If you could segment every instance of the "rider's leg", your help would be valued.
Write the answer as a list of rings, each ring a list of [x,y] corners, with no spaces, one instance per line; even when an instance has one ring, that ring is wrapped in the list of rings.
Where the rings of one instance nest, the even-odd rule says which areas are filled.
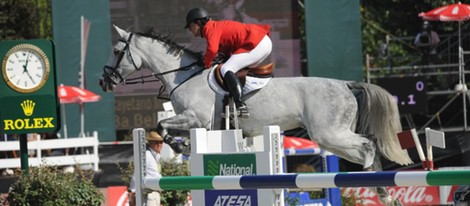
[[[239,80],[235,73],[231,71],[229,71],[225,73],[224,77],[224,81],[228,90],[234,101],[240,117],[249,117],[248,109],[242,99],[242,88]]]
[[[265,36],[259,43],[255,48],[248,52],[244,53],[234,54],[223,64],[221,68],[221,72],[223,76],[230,94],[234,100],[241,117],[249,117],[248,109],[243,101],[242,87],[235,73],[241,69],[247,67],[251,67],[259,65],[271,53],[272,47],[272,43],[269,37]]]

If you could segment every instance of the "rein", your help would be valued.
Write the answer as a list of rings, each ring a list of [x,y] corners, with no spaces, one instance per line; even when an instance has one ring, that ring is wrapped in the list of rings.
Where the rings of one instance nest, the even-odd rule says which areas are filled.
[[[164,84],[162,86],[159,90],[159,93],[158,98],[164,98],[159,94],[163,93],[164,88],[166,88],[166,86],[163,81],[161,81],[160,76],[171,73],[181,71],[185,71],[197,64],[197,61],[188,65],[175,69],[164,72],[158,73],[152,73],[154,74],[144,76],[127,79],[124,79],[122,83],[125,84],[135,84],[139,83],[143,84],[147,82],[156,82],[160,81]],[[170,91],[169,96],[171,97],[172,95],[175,90],[186,82],[202,72],[205,69],[200,69],[200,70],[192,74],[186,79],[184,80],[174,88]],[[151,77],[153,77],[158,78],[155,80],[144,80]],[[165,99],[169,99],[170,98],[165,98]]]
[[[123,39],[119,39],[119,41],[125,43],[125,47],[122,50],[118,51],[118,58],[115,65],[111,66],[105,65],[104,72],[108,75],[115,76],[119,78],[121,84],[125,85],[128,84],[136,84],[140,83],[143,84],[149,82],[156,82],[160,81],[163,83],[159,90],[158,98],[164,98],[161,95],[167,86],[161,80],[160,76],[175,72],[189,70],[192,66],[197,65],[197,61],[185,66],[180,67],[176,69],[171,70],[159,73],[154,73],[150,75],[146,75],[144,76],[126,79],[122,77],[122,76],[117,70],[117,69],[127,50],[127,54],[130,58],[133,65],[137,71],[140,70],[135,63],[132,56],[130,48],[131,38],[133,37],[133,33],[131,33],[127,40]],[[174,88],[170,92],[169,96],[171,96],[176,89],[189,80],[203,71],[205,69],[200,69],[202,70],[197,71],[189,76],[188,78],[184,80]],[[145,80],[151,77],[157,78],[153,80]],[[116,84],[112,79],[108,77],[111,80]],[[169,99],[168,97],[164,99]]]

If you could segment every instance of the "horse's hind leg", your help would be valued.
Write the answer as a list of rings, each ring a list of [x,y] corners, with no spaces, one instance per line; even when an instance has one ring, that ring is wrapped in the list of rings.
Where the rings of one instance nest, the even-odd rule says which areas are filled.
[[[349,131],[340,133],[337,132],[322,136],[328,138],[327,141],[323,140],[317,136],[318,142],[321,147],[349,161],[359,164],[363,165],[363,169],[366,171],[379,171],[382,169],[380,160],[380,156],[376,154],[376,144],[370,139],[375,139],[371,136],[364,136],[356,134]],[[372,190],[376,192],[379,197],[379,199],[384,205],[391,206],[400,206],[401,204],[398,200],[393,201],[386,188],[387,187],[373,187]]]
[[[202,127],[200,120],[196,116],[196,115],[193,111],[189,110],[185,110],[184,112],[175,116],[160,121],[157,126],[157,131],[163,138],[165,143],[169,145],[175,153],[182,153],[185,147],[185,143],[181,143],[175,140],[174,136],[178,133],[179,136],[183,131],[187,135],[189,130],[192,128],[197,128]]]
[[[376,146],[374,142],[363,136],[354,133],[350,131],[340,132],[336,131],[331,133],[315,134],[313,135],[315,141],[316,141],[325,149],[349,161],[359,164],[363,165],[364,169],[371,168],[374,162],[376,151]]]
[[[335,145],[329,145],[326,149],[350,161],[355,163],[362,164],[365,171],[381,171],[382,169],[380,160],[380,156],[376,152],[376,145],[371,139],[375,138],[372,136],[368,136],[367,138],[357,134],[351,132],[349,136],[343,136],[342,140],[337,139]],[[376,187],[370,189],[374,190],[377,194],[380,200],[384,205],[391,206],[402,206],[401,202],[398,200],[393,200],[385,187]],[[335,147],[332,149],[328,148]]]

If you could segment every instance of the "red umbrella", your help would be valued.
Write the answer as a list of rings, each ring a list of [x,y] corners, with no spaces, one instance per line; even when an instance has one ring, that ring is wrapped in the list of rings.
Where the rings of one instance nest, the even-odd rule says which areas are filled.
[[[459,84],[454,88],[457,90],[465,91],[466,87],[464,71],[463,64],[464,60],[463,59],[463,50],[461,46],[461,22],[470,19],[470,5],[466,4],[459,3],[455,4],[452,4],[440,7],[427,12],[422,12],[418,15],[425,20],[438,21],[458,21],[458,34],[459,56]],[[466,115],[466,98],[461,98],[463,99],[464,115],[464,127],[467,128]]]
[[[97,95],[90,91],[82,88],[71,86],[65,86],[61,84],[58,88],[58,96],[61,104],[70,103],[78,103],[95,102],[100,100],[102,98],[98,95]]]
[[[426,12],[422,12],[418,15],[426,20],[437,21],[464,21],[470,19],[470,5],[466,4],[462,4],[460,2],[456,4],[452,4],[436,8],[430,11]]]
[[[461,36],[460,38],[461,33],[460,31],[461,21],[464,21],[470,19],[470,5],[466,4],[459,3],[455,4],[452,4],[436,8],[430,11],[426,12],[422,12],[418,15],[425,20],[438,21],[458,21],[458,30],[459,52],[459,75],[460,77],[459,86],[463,86],[465,83],[464,75],[462,75],[463,71],[463,51],[461,47]]]
[[[88,90],[81,88],[73,86],[64,86],[62,83],[58,88],[58,94],[59,100],[61,104],[72,103],[79,103],[80,105],[80,111],[81,127],[79,136],[85,136],[84,131],[84,111],[83,113],[84,108],[82,107],[84,107],[83,103],[100,101],[101,97]],[[62,108],[62,112],[64,115],[64,135],[66,139],[67,137],[67,128],[66,123],[65,110],[63,106]]]

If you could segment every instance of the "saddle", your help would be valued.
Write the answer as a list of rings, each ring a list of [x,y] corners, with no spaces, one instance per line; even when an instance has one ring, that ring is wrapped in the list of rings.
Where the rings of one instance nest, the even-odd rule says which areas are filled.
[[[274,64],[272,63],[268,63],[270,64],[261,65],[257,67],[251,68],[244,68],[235,73],[240,81],[242,87],[245,85],[246,81],[246,76],[250,76],[260,78],[269,78],[273,77],[272,70],[273,72]],[[223,77],[220,69],[223,64],[219,64],[215,69],[214,73],[217,84],[222,88],[227,91],[227,87],[225,86],[224,79]]]

